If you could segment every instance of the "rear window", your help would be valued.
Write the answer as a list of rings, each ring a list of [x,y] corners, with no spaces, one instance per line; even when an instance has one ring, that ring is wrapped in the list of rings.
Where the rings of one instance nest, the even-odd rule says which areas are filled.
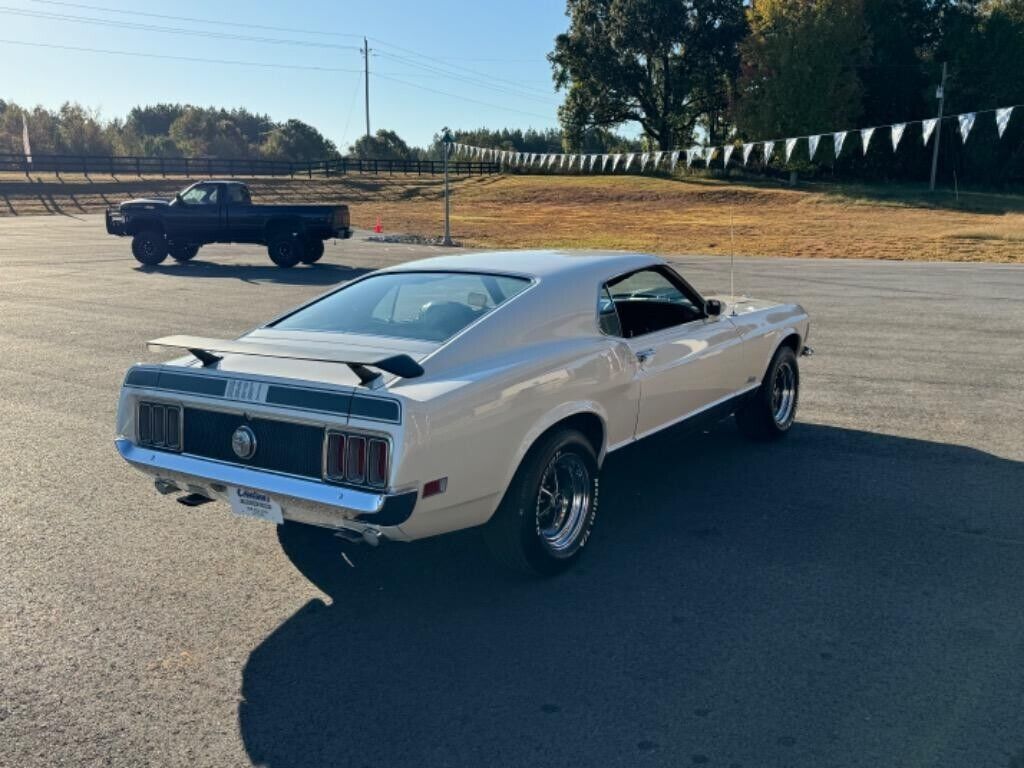
[[[380,274],[358,281],[275,323],[275,329],[364,334],[440,342],[448,339],[470,324],[529,287],[530,281],[520,277],[458,272],[409,272]]]

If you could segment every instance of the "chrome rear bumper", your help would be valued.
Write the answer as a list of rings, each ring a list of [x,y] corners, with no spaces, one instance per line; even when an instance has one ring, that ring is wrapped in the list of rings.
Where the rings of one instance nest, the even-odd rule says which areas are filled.
[[[380,526],[396,526],[406,521],[412,513],[417,497],[416,491],[396,494],[381,494],[242,467],[202,458],[139,447],[126,438],[117,438],[114,443],[122,458],[139,470],[153,477],[172,493],[175,487],[185,493],[192,493],[226,501],[228,486],[249,488],[265,492],[280,502],[286,518],[323,527],[344,528],[349,521]]]

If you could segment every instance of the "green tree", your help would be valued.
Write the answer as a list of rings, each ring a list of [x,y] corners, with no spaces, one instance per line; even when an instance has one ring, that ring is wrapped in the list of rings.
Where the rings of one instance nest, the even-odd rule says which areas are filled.
[[[170,126],[168,132],[175,145],[183,150],[187,155],[199,157],[244,157],[248,155],[249,149],[246,139],[230,119],[222,119],[214,111],[188,107],[181,114]]]
[[[726,107],[727,85],[736,72],[738,57],[737,46],[746,29],[742,0],[567,0],[568,31],[556,38],[554,51],[548,57],[553,67],[556,87],[566,91],[566,99],[559,112],[568,148],[580,148],[585,130],[590,127],[611,128],[634,120],[659,147],[665,150],[688,140],[701,121],[714,132],[718,116]]]
[[[266,135],[266,139],[261,148],[261,154],[265,157],[276,159],[285,159],[297,161],[308,161],[321,160],[338,156],[337,147],[313,127],[297,119],[291,119],[284,124],[273,129]]]
[[[381,129],[371,136],[362,136],[349,147],[349,155],[356,158],[405,160],[415,158],[415,153],[406,142],[393,131],[385,129]]]
[[[748,10],[750,34],[741,45],[741,71],[733,106],[733,116],[740,135],[753,139],[766,139],[808,134],[856,126],[862,114],[862,86],[857,69],[865,62],[869,50],[862,0],[753,0]]]

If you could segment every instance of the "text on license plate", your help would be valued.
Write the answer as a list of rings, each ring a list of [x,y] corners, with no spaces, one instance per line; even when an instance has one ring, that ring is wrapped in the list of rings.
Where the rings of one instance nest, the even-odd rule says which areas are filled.
[[[232,510],[236,515],[255,518],[280,524],[284,523],[281,505],[267,494],[260,491],[245,488],[231,487],[229,491],[229,499]]]

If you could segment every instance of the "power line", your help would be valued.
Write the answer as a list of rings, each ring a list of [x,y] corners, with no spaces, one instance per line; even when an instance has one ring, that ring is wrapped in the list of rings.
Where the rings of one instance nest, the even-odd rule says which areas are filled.
[[[125,21],[33,11],[1,6],[0,11],[8,14],[28,17],[94,25],[97,26],[194,36],[282,45],[289,45],[307,47],[359,50],[356,46],[293,40],[281,38],[259,37],[201,30],[194,30],[177,27],[170,27]]]
[[[453,64],[447,64],[443,59],[420,53],[416,51],[376,38],[370,37],[378,44],[421,58],[441,64],[442,66],[450,69],[461,70],[477,76],[477,71],[471,68],[461,66]],[[518,83],[498,77],[490,77],[491,80],[510,85],[514,87],[518,87]]]
[[[374,77],[380,78],[405,85],[425,91],[454,98],[463,101],[502,110],[540,118],[546,120],[552,120],[551,115],[544,115],[537,113],[530,112],[492,103],[474,99],[465,96],[427,87],[421,85],[378,73],[373,73]]]
[[[337,73],[361,73],[362,69],[350,69],[315,66],[282,64],[226,59],[219,59],[181,56],[175,55],[93,48],[49,43],[18,41],[6,39],[0,39],[0,43],[23,46],[123,56],[129,56],[203,63],[223,64],[280,69],[315,71]]]
[[[514,96],[539,102],[550,105],[553,94],[546,97],[542,97],[519,87],[511,88],[495,83],[489,80],[451,73],[439,68],[418,62],[408,58],[387,52],[378,51],[378,55],[392,59],[402,64],[420,69],[433,75],[470,84],[479,87],[508,94]]]
[[[34,3],[83,9],[104,12],[147,17],[152,18],[227,26],[235,28],[242,27],[280,32],[289,32],[351,38],[359,38],[363,35],[351,33],[342,33],[320,30],[282,27],[235,21],[224,21],[206,18],[188,17],[128,10],[57,0],[30,0]]]

